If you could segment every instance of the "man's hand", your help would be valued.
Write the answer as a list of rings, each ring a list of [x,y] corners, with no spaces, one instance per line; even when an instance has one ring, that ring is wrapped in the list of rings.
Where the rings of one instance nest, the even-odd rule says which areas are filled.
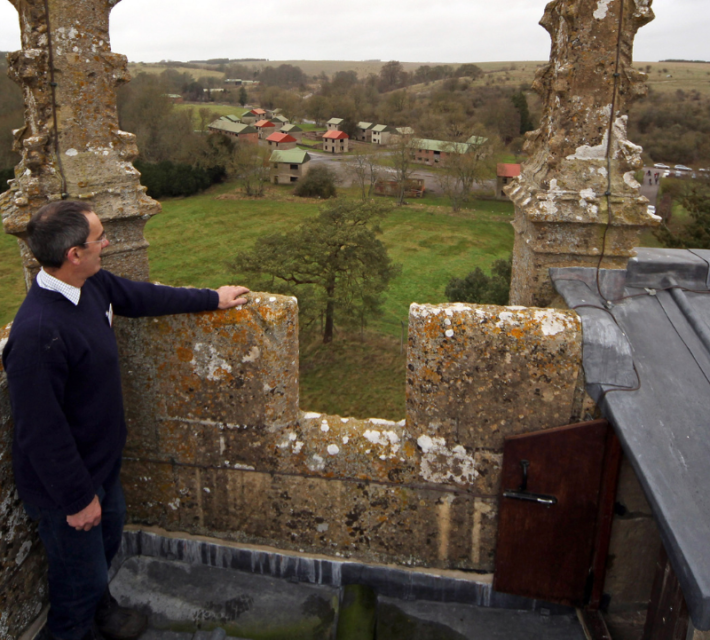
[[[93,527],[97,526],[101,521],[102,511],[98,496],[95,495],[91,503],[81,511],[75,514],[67,516],[67,524],[79,531],[88,531]]]
[[[242,286],[235,286],[225,285],[216,290],[219,296],[219,309],[227,309],[244,304],[247,302],[246,298],[240,297],[251,291],[247,288]]]

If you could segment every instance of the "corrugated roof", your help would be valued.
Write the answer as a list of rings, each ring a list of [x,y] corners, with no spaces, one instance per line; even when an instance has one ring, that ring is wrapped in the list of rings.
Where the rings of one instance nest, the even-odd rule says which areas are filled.
[[[430,151],[435,151],[447,153],[467,153],[470,149],[470,144],[466,143],[449,142],[430,139],[415,139],[412,143],[415,148]]]
[[[373,132],[392,132],[393,130],[390,126],[386,125],[375,125],[372,129]]]
[[[222,118],[225,118],[233,122],[240,122],[240,118],[237,116],[232,114],[228,114],[230,115],[222,116]]]
[[[357,123],[357,128],[364,130],[368,130],[374,126],[374,124],[369,122],[361,122]]]
[[[258,128],[271,127],[275,127],[274,123],[268,120],[261,120],[254,123],[254,126]]]
[[[521,171],[521,164],[514,164],[498,163],[497,166],[497,176],[502,177],[509,177],[511,178],[519,176]]]
[[[296,132],[300,132],[304,131],[297,125],[293,124],[285,124],[281,129],[282,132],[287,132],[292,133]]]
[[[326,123],[329,124],[338,125],[342,123],[344,120],[345,119],[337,118],[332,118]]]
[[[347,133],[340,131],[336,131],[335,130],[324,133],[322,137],[325,139],[349,139],[349,135]]]
[[[257,133],[256,129],[251,125],[235,122],[221,118],[209,124],[207,128],[222,131],[234,134],[238,134]]]
[[[281,122],[282,123],[289,123],[288,119],[283,116],[280,115],[276,115],[271,118],[271,121]]]
[[[297,140],[292,136],[286,133],[278,132],[274,132],[266,138],[267,141],[280,143],[297,142]]]
[[[272,153],[269,159],[269,162],[276,163],[302,164],[310,160],[310,155],[305,150],[294,148],[295,149],[283,150],[277,150]]]

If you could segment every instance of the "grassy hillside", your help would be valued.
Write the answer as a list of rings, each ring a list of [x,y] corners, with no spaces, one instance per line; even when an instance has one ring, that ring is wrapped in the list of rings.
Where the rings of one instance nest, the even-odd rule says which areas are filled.
[[[637,69],[645,71],[650,66],[648,85],[656,91],[664,92],[687,91],[696,90],[703,94],[710,94],[710,63],[662,62],[651,62],[637,61],[633,64]],[[325,61],[295,60],[271,60],[267,62],[248,62],[243,64],[262,68],[268,65],[276,67],[282,64],[289,64],[300,67],[307,75],[313,77],[325,72],[330,77],[338,71],[356,71],[360,77],[365,77],[371,73],[378,74],[385,61]],[[484,77],[473,84],[480,85],[492,80],[502,86],[517,86],[531,83],[537,68],[547,61],[502,61],[496,62],[475,63],[485,72]],[[129,63],[129,70],[133,73],[144,71],[150,73],[160,73],[166,69],[165,64]],[[173,66],[177,71],[190,73],[197,78],[206,76],[223,77],[221,73],[209,69]],[[406,72],[413,71],[423,64],[434,66],[440,63],[401,62]]]

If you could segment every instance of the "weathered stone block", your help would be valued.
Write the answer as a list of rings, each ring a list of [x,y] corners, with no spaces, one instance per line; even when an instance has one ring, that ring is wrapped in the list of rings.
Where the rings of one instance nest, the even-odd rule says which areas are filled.
[[[46,579],[46,559],[35,525],[26,515],[15,488],[11,457],[13,430],[6,376],[0,363],[0,640],[10,640],[18,637],[40,612],[47,600]],[[0,329],[0,352],[4,347],[9,331],[9,326]]]
[[[115,325],[120,348],[127,422],[132,433],[129,450],[165,454],[166,447],[177,447],[176,454],[185,457],[196,456],[194,446],[175,427],[176,423],[198,423],[230,428],[257,427],[265,431],[276,431],[298,422],[298,328],[297,305],[295,298],[254,293],[244,307],[223,311],[132,320],[123,319]]]
[[[637,518],[615,518],[612,527],[612,533],[608,558],[607,572],[604,590],[612,596],[609,611],[622,610],[631,606],[643,606],[649,601],[655,572],[656,563],[661,543],[660,536],[654,520],[650,517],[639,517]]]
[[[459,446],[469,450],[487,449],[500,452],[506,436],[568,424],[575,411],[575,389],[581,366],[581,325],[576,313],[546,309],[457,304],[415,305],[410,308],[407,395],[407,425],[410,432],[420,434],[418,442],[428,444],[423,438],[443,438],[449,447]]]
[[[643,515],[652,516],[652,510],[645,496],[644,492],[632,467],[627,458],[623,457],[621,465],[617,491],[616,502],[624,506],[628,513],[637,517]]]

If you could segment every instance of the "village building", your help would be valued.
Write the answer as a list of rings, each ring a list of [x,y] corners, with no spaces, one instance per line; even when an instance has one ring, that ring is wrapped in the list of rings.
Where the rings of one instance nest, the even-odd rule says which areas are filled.
[[[269,148],[273,150],[286,150],[295,148],[297,144],[297,140],[293,136],[279,132],[274,132],[266,138]]]
[[[362,121],[356,124],[356,134],[355,139],[359,141],[366,142],[371,142],[372,136],[372,129],[375,125],[374,123],[366,122]]]
[[[521,172],[521,168],[520,164],[515,164],[497,163],[497,170],[496,193],[496,198],[501,199],[509,199],[503,190],[504,187],[511,183],[513,179],[519,176]]]
[[[278,114],[268,119],[274,124],[278,130],[281,130],[285,125],[289,124],[289,120],[283,116]]]
[[[471,145],[464,143],[449,142],[430,139],[416,139],[411,143],[415,151],[414,156],[415,162],[433,166],[442,162],[450,155],[454,153],[459,154],[467,153],[471,149]]]
[[[379,124],[372,127],[371,132],[371,140],[372,144],[385,145],[389,143],[391,135],[395,132],[394,128],[387,125],[379,125]]]
[[[266,119],[266,110],[259,108],[254,108],[244,113],[241,119],[242,122],[248,124],[252,124],[260,120]]]
[[[256,128],[250,125],[233,121],[230,117],[222,117],[208,125],[208,131],[211,133],[220,133],[238,140],[257,144],[259,136]]]
[[[335,117],[326,122],[327,129],[330,131],[333,130],[339,130],[340,127],[344,121],[344,119],[340,118],[335,118]]]
[[[286,124],[280,128],[280,132],[287,133],[292,136],[298,141],[302,140],[303,132],[302,128],[297,125],[293,124]]]
[[[270,170],[270,180],[272,184],[286,184],[295,183],[306,175],[309,169],[310,155],[304,150],[296,148],[285,150],[278,150],[273,152],[269,158]]]
[[[343,132],[334,130],[326,132],[322,137],[323,145],[323,150],[329,153],[338,154],[348,152],[349,135]]]
[[[261,120],[254,123],[254,127],[257,129],[260,139],[266,139],[269,135],[277,130],[276,125],[272,122],[268,120]]]

